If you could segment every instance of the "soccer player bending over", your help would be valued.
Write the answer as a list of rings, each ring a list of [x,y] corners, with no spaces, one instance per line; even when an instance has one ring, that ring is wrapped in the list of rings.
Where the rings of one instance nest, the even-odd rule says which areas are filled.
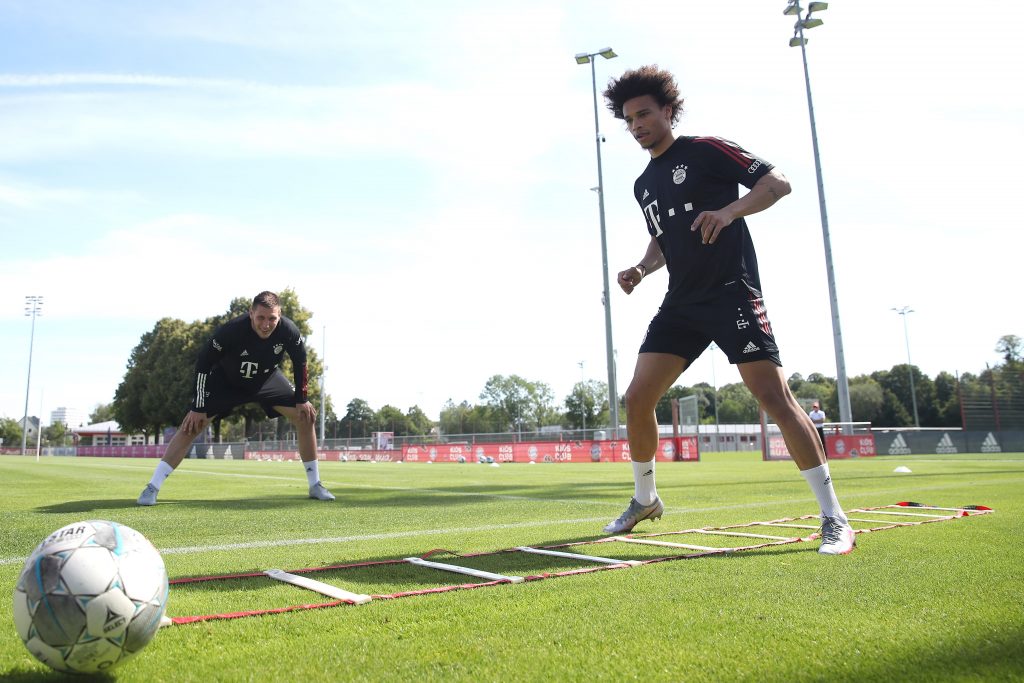
[[[783,376],[779,351],[767,315],[761,290],[754,247],[744,217],[765,210],[791,191],[787,179],[768,162],[719,137],[674,136],[673,127],[681,115],[683,102],[672,74],[655,66],[644,66],[611,81],[603,94],[608,107],[652,158],[635,183],[633,191],[645,217],[650,240],[641,262],[618,273],[618,284],[627,295],[649,274],[665,265],[669,276],[667,293],[642,342],[633,378],[625,394],[628,433],[636,491],[625,512],[603,529],[607,533],[628,533],[640,520],[661,518],[665,507],[656,492],[654,459],[658,443],[655,405],[686,368],[714,341],[726,354],[753,395],[781,429],[791,455],[821,506],[821,554],[847,554],[855,547],[855,534],[834,493],[825,454],[810,420],[793,397]],[[750,190],[740,198],[739,184]]]
[[[196,367],[195,392],[191,409],[170,442],[149,483],[138,498],[138,506],[156,505],[158,492],[166,479],[182,461],[194,441],[215,417],[226,417],[235,407],[252,402],[259,403],[271,419],[283,415],[295,426],[300,455],[308,481],[310,498],[328,501],[336,499],[319,481],[316,437],[314,429],[316,410],[307,399],[308,376],[306,351],[299,329],[289,318],[282,317],[279,296],[265,290],[255,297],[248,314],[233,319],[218,328],[199,354]],[[295,385],[291,385],[279,368],[286,352],[294,365]]]

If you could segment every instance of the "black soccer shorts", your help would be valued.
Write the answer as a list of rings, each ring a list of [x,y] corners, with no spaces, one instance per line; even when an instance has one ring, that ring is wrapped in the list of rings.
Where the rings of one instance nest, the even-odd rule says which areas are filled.
[[[227,417],[236,407],[249,403],[259,403],[269,418],[275,418],[280,416],[273,406],[291,407],[296,405],[294,386],[287,379],[280,369],[276,369],[255,392],[239,388],[228,383],[219,367],[212,372],[207,381],[207,393],[204,411],[210,419]]]
[[[682,357],[692,364],[713,341],[727,356],[730,363],[735,364],[767,359],[781,367],[779,350],[772,332],[761,293],[741,280],[724,285],[717,297],[706,301],[673,306],[670,302],[664,303],[652,320],[640,348],[640,352],[668,353]]]

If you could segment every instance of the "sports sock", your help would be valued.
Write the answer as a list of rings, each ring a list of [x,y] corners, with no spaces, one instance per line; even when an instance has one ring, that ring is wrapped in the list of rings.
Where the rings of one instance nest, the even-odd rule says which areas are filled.
[[[840,519],[844,524],[849,522],[838,501],[833,487],[828,464],[826,463],[816,467],[801,471],[802,476],[807,480],[820,506],[823,515]]]
[[[647,506],[652,504],[657,497],[655,481],[655,464],[653,459],[647,462],[632,461],[635,485],[635,492],[634,497],[639,504]]]
[[[307,461],[303,461],[302,464],[304,467],[309,485],[311,487],[320,481],[318,469],[318,460]]]
[[[159,490],[166,479],[174,470],[169,464],[161,460],[156,467],[153,475],[149,483],[155,488]]]

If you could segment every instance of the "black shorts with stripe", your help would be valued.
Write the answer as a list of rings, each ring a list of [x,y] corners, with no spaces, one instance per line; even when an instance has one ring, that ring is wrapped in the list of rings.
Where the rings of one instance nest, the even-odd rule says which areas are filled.
[[[782,365],[778,349],[760,292],[740,279],[724,285],[717,296],[705,301],[674,306],[666,301],[651,321],[639,353],[668,353],[682,357],[692,364],[713,341],[727,356],[730,363],[734,364],[769,359],[778,366]]]
[[[230,385],[218,367],[210,374],[206,383],[205,406],[198,411],[205,413],[210,419],[227,417],[235,408],[248,403],[259,403],[269,418],[275,418],[280,416],[273,406],[293,407],[296,403],[294,387],[287,379],[280,369],[276,369],[256,391],[247,390]]]

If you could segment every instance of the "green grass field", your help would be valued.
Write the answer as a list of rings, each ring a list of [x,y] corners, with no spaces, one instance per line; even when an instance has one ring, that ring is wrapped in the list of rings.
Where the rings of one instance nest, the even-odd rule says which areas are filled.
[[[109,674],[118,681],[472,680],[477,681],[1024,681],[1024,454],[886,457],[832,462],[833,479],[844,508],[871,507],[909,500],[937,506],[988,505],[996,513],[859,535],[857,551],[845,557],[819,556],[814,542],[507,585],[234,620],[164,627],[144,651]],[[161,550],[171,578],[406,558],[439,548],[462,554],[598,539],[602,525],[619,514],[633,492],[629,465],[582,464],[504,465],[321,463],[322,479],[339,498],[334,504],[308,500],[304,473],[296,463],[187,460],[165,485],[156,508],[139,508],[133,503],[155,466],[153,460],[0,456],[0,679],[18,681],[60,680],[26,651],[14,629],[10,596],[25,557],[50,531],[82,519],[110,519],[140,530]],[[658,490],[667,507],[663,520],[639,524],[636,533],[688,529],[816,513],[813,497],[792,462],[762,463],[756,454],[710,454],[700,463],[658,464]],[[171,586],[168,615],[183,616],[326,602],[329,598],[266,578]],[[311,574],[354,592],[381,595],[478,580],[405,564]],[[532,575],[592,565],[558,558],[509,553],[460,560],[467,565],[511,575]],[[609,543],[575,548],[582,553],[640,560],[686,551]],[[899,464],[910,467],[912,474],[892,473]],[[452,555],[430,558],[459,563]]]

